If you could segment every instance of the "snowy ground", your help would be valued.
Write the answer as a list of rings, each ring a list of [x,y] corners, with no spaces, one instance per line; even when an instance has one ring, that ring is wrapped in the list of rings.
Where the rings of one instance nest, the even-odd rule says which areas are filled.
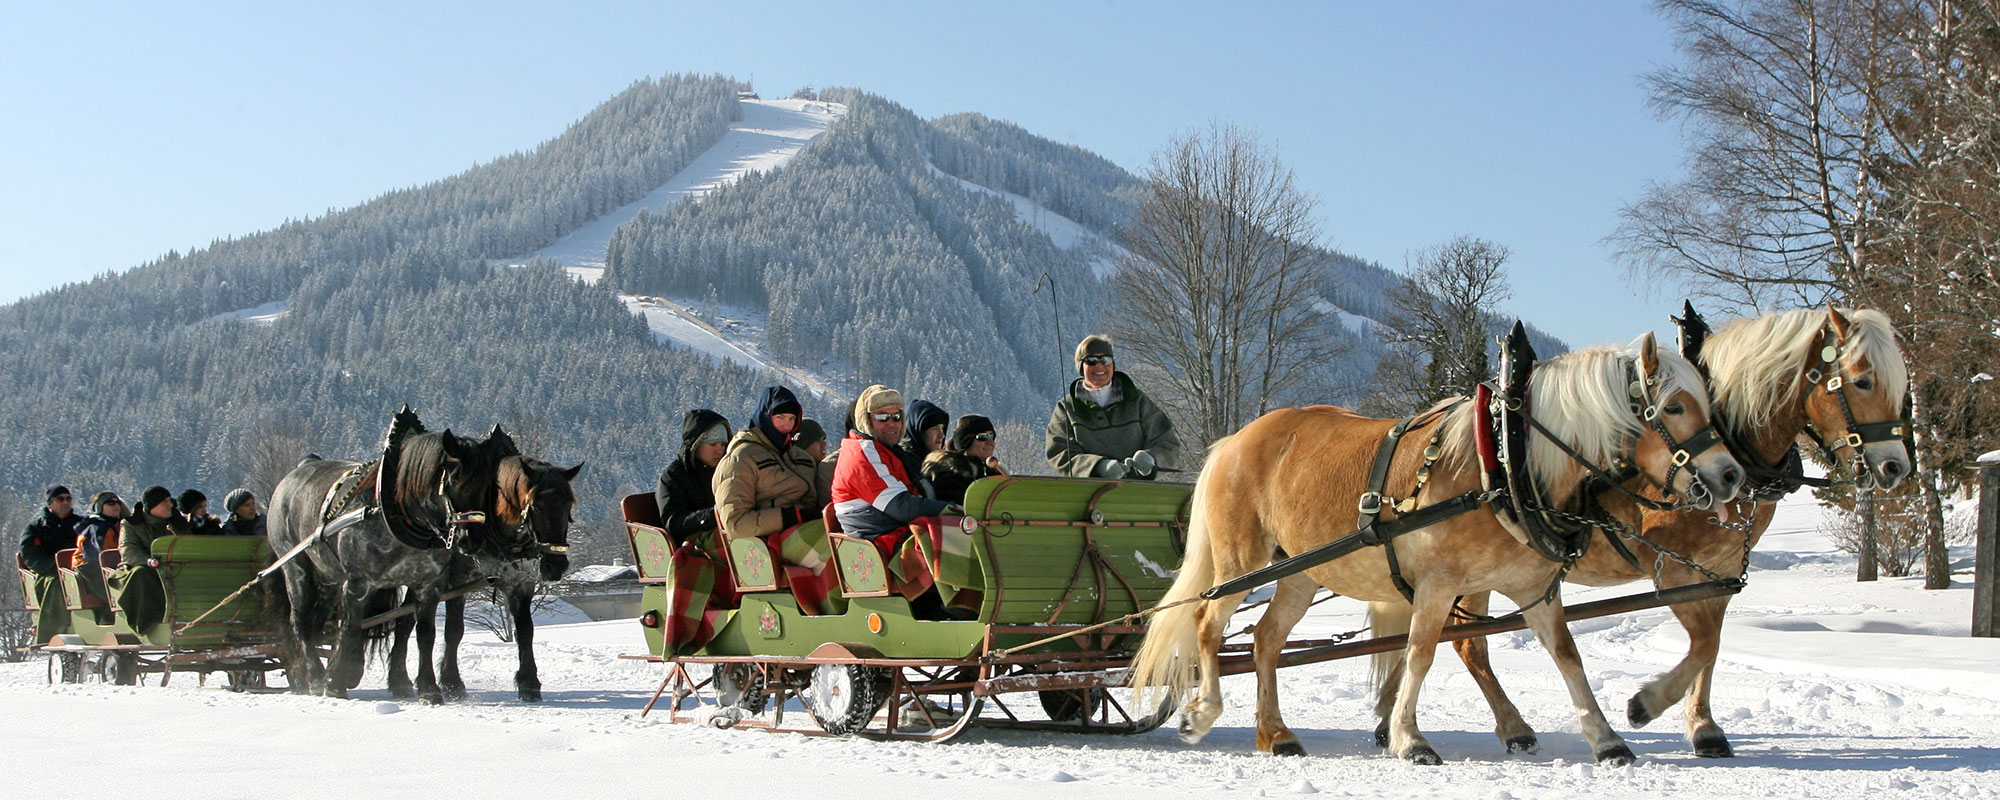
[[[532,796],[682,792],[711,781],[723,791],[779,796],[986,798],[1292,796],[1495,798],[2000,797],[2000,640],[1969,639],[1969,586],[1924,592],[1919,578],[1852,583],[1852,559],[1830,548],[1810,504],[1786,507],[1758,555],[1751,586],[1733,607],[1715,692],[1717,712],[1740,755],[1730,760],[1697,760],[1682,742],[1678,709],[1641,730],[1616,720],[1641,760],[1630,768],[1592,765],[1546,657],[1525,633],[1494,638],[1494,659],[1517,703],[1542,735],[1538,754],[1509,757],[1489,732],[1492,721],[1464,670],[1447,657],[1432,671],[1420,715],[1446,765],[1420,769],[1374,749],[1366,663],[1340,662],[1289,669],[1281,677],[1289,721],[1311,755],[1281,759],[1254,754],[1249,675],[1224,680],[1231,708],[1208,740],[1183,746],[1168,728],[1132,738],[972,731],[947,744],[888,743],[676,726],[636,715],[661,676],[659,668],[616,658],[644,647],[634,621],[544,626],[537,645],[548,701],[530,706],[511,699],[512,646],[469,635],[465,667],[473,701],[434,709],[388,698],[374,672],[353,700],[234,694],[178,677],[170,686],[48,685],[42,661],[0,665],[0,771],[23,797],[30,782],[74,778],[82,748],[95,747],[105,770],[141,775],[150,798]],[[1618,719],[1628,695],[1681,654],[1685,637],[1666,611],[1658,610],[1574,625],[1602,704]],[[1329,632],[1360,627],[1355,608],[1337,600],[1320,606],[1302,628]],[[1572,592],[1571,601],[1608,592]]]

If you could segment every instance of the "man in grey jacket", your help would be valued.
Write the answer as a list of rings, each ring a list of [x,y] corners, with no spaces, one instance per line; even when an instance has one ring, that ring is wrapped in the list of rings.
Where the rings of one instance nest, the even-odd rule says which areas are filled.
[[[1096,334],[1086,337],[1075,350],[1075,364],[1079,375],[1057,403],[1047,428],[1046,458],[1064,476],[1118,479],[1154,479],[1160,467],[1179,467],[1180,445],[1171,420],[1125,373],[1117,370],[1111,340]]]

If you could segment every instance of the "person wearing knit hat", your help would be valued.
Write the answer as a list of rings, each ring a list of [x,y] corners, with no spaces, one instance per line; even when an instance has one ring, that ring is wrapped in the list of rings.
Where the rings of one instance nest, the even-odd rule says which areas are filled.
[[[1078,375],[1055,406],[1046,432],[1046,457],[1061,475],[1113,479],[1154,479],[1158,468],[1174,466],[1180,456],[1180,444],[1170,417],[1124,372],[1117,370],[1112,340],[1096,333],[1084,338],[1075,349],[1074,362]]]
[[[176,504],[182,516],[188,523],[190,533],[196,535],[221,535],[223,531],[219,520],[208,512],[206,495],[198,490],[190,488],[180,493]]]
[[[996,448],[996,430],[987,416],[967,415],[959,417],[946,447],[929,455],[923,465],[924,476],[932,485],[939,499],[962,504],[969,484],[981,478],[1008,474],[994,455]]]
[[[788,387],[768,387],[748,426],[734,436],[714,475],[713,486],[720,531],[730,539],[763,538],[775,548],[782,563],[810,570],[810,578],[792,577],[793,594],[807,613],[834,613],[844,606],[844,598],[834,596],[830,545],[824,527],[818,523],[824,502],[818,494],[815,465],[807,454],[793,445],[802,419],[802,407]]]
[[[56,554],[69,547],[75,539],[75,531],[82,519],[73,512],[74,500],[68,487],[56,485],[45,491],[45,509],[25,527],[18,552],[21,560],[32,574],[31,585],[23,587],[33,593],[39,607],[36,632],[37,643],[41,644],[62,630],[67,621],[66,605],[60,584]]]
[[[239,488],[230,492],[225,498],[223,509],[227,516],[221,523],[222,533],[229,535],[245,535],[262,536],[266,535],[266,518],[259,507],[258,498],[248,488]]]
[[[94,496],[91,502],[91,514],[78,527],[75,566],[79,582],[89,590],[84,593],[100,601],[90,604],[99,624],[108,625],[115,621],[114,613],[105,599],[112,596],[106,585],[106,577],[102,569],[101,553],[108,547],[118,547],[123,517],[127,508],[121,498],[113,492],[103,491]]]
[[[692,409],[683,416],[681,443],[675,458],[661,471],[655,492],[655,499],[660,523],[675,543],[683,542],[697,535],[714,531],[716,525],[715,500],[713,483],[716,467],[722,460],[734,431],[724,415],[709,409]]]
[[[187,535],[191,532],[187,521],[175,511],[173,494],[163,486],[148,486],[142,493],[141,503],[121,525],[119,538],[121,564],[107,579],[110,590],[117,594],[116,601],[135,630],[143,630],[158,624],[164,619],[166,601],[164,589],[156,570],[158,563],[153,557],[152,546],[158,539],[171,535]]]

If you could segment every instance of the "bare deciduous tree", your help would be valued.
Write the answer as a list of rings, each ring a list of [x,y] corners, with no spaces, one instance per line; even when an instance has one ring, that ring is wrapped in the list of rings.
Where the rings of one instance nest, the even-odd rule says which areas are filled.
[[[260,421],[249,443],[248,452],[239,455],[237,463],[244,465],[245,473],[242,484],[253,492],[263,505],[268,505],[276,485],[312,450],[304,424],[292,417],[275,417]]]
[[[1271,409],[1300,402],[1314,395],[1319,370],[1338,352],[1338,341],[1314,304],[1326,268],[1312,216],[1317,201],[1294,186],[1293,173],[1252,135],[1232,126],[1216,126],[1204,134],[1183,135],[1155,153],[1146,174],[1146,195],[1123,240],[1126,251],[1111,280],[1114,299],[1108,321],[1122,355],[1120,367],[1144,375],[1193,448],[1203,447]]]
[[[1389,291],[1385,343],[1397,346],[1379,364],[1365,409],[1383,415],[1406,415],[1446,397],[1467,394],[1491,373],[1487,329],[1498,303],[1512,296],[1504,266],[1511,253],[1505,246],[1474,237],[1461,236],[1445,243],[1418,251],[1406,265],[1406,283]]]

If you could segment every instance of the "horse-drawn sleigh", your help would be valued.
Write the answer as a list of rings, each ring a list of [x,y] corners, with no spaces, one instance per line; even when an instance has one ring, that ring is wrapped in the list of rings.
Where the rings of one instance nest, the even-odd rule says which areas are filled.
[[[1258,744],[1267,753],[1303,752],[1277,715],[1275,668],[1371,653],[1390,674],[1379,707],[1378,742],[1417,764],[1440,761],[1415,725],[1415,697],[1437,642],[1455,641],[1484,684],[1481,636],[1530,627],[1555,659],[1595,754],[1610,764],[1634,757],[1597,707],[1565,621],[1670,604],[1684,617],[1713,615],[1741,585],[1748,548],[1769,517],[1736,497],[1798,473],[1767,449],[1807,419],[1886,484],[1908,470],[1901,442],[1901,359],[1881,314],[1826,312],[1812,326],[1811,342],[1787,340],[1726,377],[1769,385],[1735,393],[1726,432],[1712,427],[1705,370],[1643,338],[1629,347],[1583,350],[1537,364],[1522,335],[1512,340],[1501,380],[1473,401],[1445,405],[1409,421],[1371,420],[1329,407],[1275,411],[1214,446],[1196,487],[1062,479],[988,479],[975,485],[966,516],[920,530],[924,561],[939,587],[985,594],[974,621],[922,620],[880,582],[885,552],[834,537],[846,613],[818,618],[786,592],[763,542],[737,540],[719,567],[736,603],[713,616],[714,637],[691,647],[668,640],[680,549],[657,526],[643,497],[626,498],[628,530],[647,590],[645,659],[667,665],[658,693],[673,721],[894,738],[945,739],[973,725],[1139,733],[1160,724],[1189,693],[1182,737],[1199,740],[1220,712],[1219,676],[1258,672]],[[1288,639],[1320,586],[1370,603],[1377,638],[1356,642]],[[1561,581],[1605,552],[1658,583],[1657,591],[1564,609],[1559,602]],[[1246,645],[1223,642],[1223,629],[1252,587],[1273,582],[1276,586]],[[1649,715],[1687,689],[1691,716],[1706,713],[1705,684],[1690,688],[1686,665],[1644,692]],[[1534,747],[1534,736],[1493,687],[1500,734],[1510,749]],[[1478,620],[1492,591],[1509,595],[1520,612]],[[785,723],[802,706],[814,726]],[[1042,703],[1021,703],[1009,695],[1033,691]],[[1429,440],[1424,447],[1397,447],[1402,438]]]

